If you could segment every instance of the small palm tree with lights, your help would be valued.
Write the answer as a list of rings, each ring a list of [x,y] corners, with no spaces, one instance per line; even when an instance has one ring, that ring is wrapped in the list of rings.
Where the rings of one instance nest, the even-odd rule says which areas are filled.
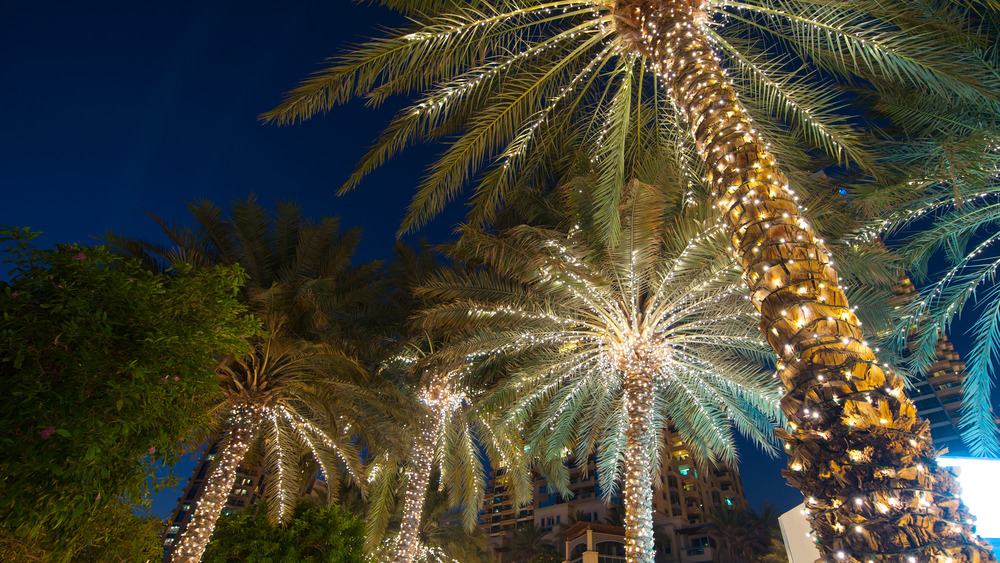
[[[469,336],[453,350],[462,354],[507,356],[517,372],[494,389],[486,404],[504,405],[503,426],[524,432],[532,455],[541,461],[562,459],[571,450],[582,460],[596,450],[603,492],[610,495],[620,480],[624,499],[627,559],[631,563],[650,563],[653,559],[652,503],[653,477],[667,424],[674,424],[694,455],[704,462],[735,462],[734,427],[771,453],[777,453],[772,428],[784,421],[777,404],[781,393],[774,378],[773,357],[757,332],[753,308],[740,282],[739,268],[725,251],[726,239],[709,216],[704,220],[667,218],[661,189],[634,181],[622,214],[622,235],[610,240],[597,236],[587,215],[573,217],[568,231],[521,225],[499,235],[465,233],[464,256],[483,265],[469,274],[443,273],[420,289],[426,297],[442,303],[423,312],[419,319],[422,327],[465,331]]]
[[[265,489],[271,519],[281,523],[292,510],[301,477],[298,452],[309,451],[318,463],[333,492],[339,489],[341,475],[364,485],[359,437],[377,449],[399,443],[382,411],[392,395],[355,360],[351,335],[358,312],[364,309],[373,279],[373,266],[352,267],[349,259],[358,240],[358,231],[342,231],[335,219],[324,219],[319,225],[305,221],[295,204],[279,204],[271,215],[252,199],[236,202],[229,216],[208,201],[189,205],[198,227],[173,226],[155,217],[175,247],[168,247],[109,233],[105,238],[121,251],[144,260],[152,268],[183,261],[198,267],[240,264],[249,277],[240,297],[263,323],[264,335],[253,339],[253,350],[247,358],[222,357],[215,371],[225,400],[215,408],[215,433],[222,438],[203,491],[174,552],[173,561],[199,562],[237,476],[237,468],[248,455],[261,460],[269,474]]]
[[[388,299],[390,315],[384,318],[383,331],[387,333],[382,351],[387,354],[379,369],[383,376],[398,383],[406,399],[401,405],[407,412],[410,443],[402,458],[394,457],[386,450],[373,471],[368,517],[368,548],[379,559],[391,559],[398,563],[431,560],[440,555],[439,550],[420,541],[428,487],[435,469],[440,476],[440,487],[452,507],[461,507],[462,525],[470,530],[477,527],[485,481],[484,454],[494,462],[509,466],[520,453],[511,436],[500,437],[491,427],[494,416],[477,405],[486,381],[493,379],[501,370],[497,364],[474,356],[457,358],[446,353],[449,337],[446,332],[432,332],[412,327],[409,316],[429,303],[413,294],[414,288],[442,269],[429,248],[423,247],[418,251],[400,243],[395,249],[396,257],[390,270],[392,286]],[[379,544],[392,511],[392,497],[398,486],[401,515],[399,535]]]

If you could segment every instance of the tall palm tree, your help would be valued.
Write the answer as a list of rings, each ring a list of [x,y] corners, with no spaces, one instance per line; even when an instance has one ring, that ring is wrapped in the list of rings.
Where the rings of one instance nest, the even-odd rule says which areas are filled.
[[[420,544],[419,532],[424,509],[424,501],[436,459],[443,465],[450,465],[447,459],[457,457],[468,457],[465,464],[480,465],[476,448],[473,427],[461,416],[460,409],[469,405],[469,395],[462,385],[462,365],[455,369],[440,365],[431,355],[420,358],[399,358],[414,364],[419,379],[415,398],[420,412],[414,431],[413,444],[409,454],[405,478],[406,483],[402,496],[402,519],[395,557],[396,563],[411,563],[416,560]],[[477,508],[480,500],[473,495],[467,501]],[[473,472],[483,472],[482,466],[473,468]],[[470,492],[479,490],[483,487],[473,487]],[[462,477],[449,474],[450,478]],[[429,354],[433,354],[434,350],[428,349]],[[424,351],[416,348],[418,354]]]
[[[304,221],[297,206],[281,203],[271,216],[252,199],[236,202],[229,217],[208,201],[189,206],[197,228],[171,226],[155,217],[175,247],[171,248],[108,233],[105,239],[122,251],[144,259],[152,267],[163,267],[157,260],[188,263],[198,267],[239,264],[247,270],[248,280],[242,296],[253,313],[263,321],[266,336],[256,340],[249,358],[222,358],[216,370],[225,399],[214,412],[218,431],[224,436],[198,503],[175,551],[173,561],[198,562],[236,477],[237,467],[252,450],[260,455],[270,475],[265,493],[269,499],[270,517],[280,523],[291,510],[298,484],[298,452],[303,448],[311,452],[334,492],[344,470],[350,479],[363,484],[359,435],[371,445],[390,445],[390,435],[380,432],[385,426],[379,416],[379,403],[386,399],[350,353],[351,320],[363,303],[365,285],[372,280],[372,265],[353,269],[349,263],[359,233],[341,231],[333,218],[316,225]]]
[[[951,474],[937,467],[928,427],[902,392],[902,379],[884,368],[865,339],[825,245],[799,208],[800,192],[779,169],[804,153],[793,144],[820,147],[835,156],[873,167],[838,110],[844,100],[822,80],[830,77],[873,84],[887,90],[908,85],[931,97],[972,100],[995,99],[999,75],[984,60],[982,46],[996,41],[972,33],[981,12],[997,8],[997,2],[814,0],[507,0],[458,3],[447,0],[382,0],[415,22],[405,30],[361,45],[306,82],[263,118],[283,123],[303,119],[361,95],[375,106],[395,94],[424,94],[399,113],[344,187],[348,188],[409,143],[437,139],[464,128],[423,180],[403,228],[414,228],[439,211],[471,179],[479,175],[472,222],[489,222],[496,208],[525,183],[514,178],[538,176],[570,146],[582,146],[603,171],[599,191],[606,227],[614,232],[626,164],[656,145],[670,145],[675,123],[690,134],[729,238],[762,319],[760,326],[779,358],[779,374],[787,392],[783,405],[794,432],[784,435],[790,454],[788,480],[814,501],[808,506],[821,551],[863,561],[919,557],[962,561],[993,557],[973,533],[963,503],[928,501],[953,498],[957,484]],[[902,489],[889,485],[889,478],[907,481]],[[862,522],[864,533],[851,532]]]
[[[773,358],[756,332],[753,310],[741,286],[738,267],[724,251],[726,240],[718,228],[687,219],[665,225],[660,195],[654,187],[636,182],[626,204],[621,238],[610,241],[578,227],[567,232],[528,226],[514,227],[500,236],[467,234],[470,256],[483,262],[485,269],[467,274],[443,274],[419,290],[438,303],[421,314],[421,327],[470,331],[464,342],[453,347],[456,355],[509,355],[518,372],[493,391],[494,404],[505,404],[504,425],[525,432],[530,451],[543,460],[560,460],[571,450],[582,460],[598,449],[598,477],[606,495],[611,495],[620,479],[624,496],[627,558],[630,563],[651,563],[653,556],[652,515],[653,477],[668,421],[676,426],[693,454],[705,461],[735,461],[732,426],[775,455],[773,427],[781,418],[773,372],[764,369]],[[552,479],[556,486],[566,478],[557,476]]]

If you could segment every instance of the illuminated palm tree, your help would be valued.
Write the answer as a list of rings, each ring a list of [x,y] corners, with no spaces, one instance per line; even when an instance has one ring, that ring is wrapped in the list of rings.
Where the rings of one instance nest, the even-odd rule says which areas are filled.
[[[496,561],[489,557],[485,533],[477,526],[468,530],[461,521],[462,517],[457,512],[447,494],[431,487],[425,505],[425,513],[421,527],[421,544],[439,550],[460,563],[470,563]]]
[[[400,356],[395,359],[411,365],[418,380],[415,398],[419,412],[414,430],[413,443],[406,466],[405,479],[406,483],[402,496],[402,521],[395,551],[395,562],[400,563],[411,563],[416,560],[421,546],[419,535],[424,508],[424,502],[432,471],[437,459],[443,466],[454,465],[456,458],[462,458],[465,466],[471,462],[476,467],[464,467],[464,477],[473,479],[468,498],[462,499],[477,512],[481,499],[474,493],[483,489],[485,485],[477,474],[483,474],[481,463],[476,452],[475,433],[471,425],[461,415],[460,409],[469,404],[469,396],[462,386],[462,367],[451,369],[435,362],[433,346],[426,351],[414,346],[415,355]],[[462,475],[447,475],[454,480]]]
[[[470,530],[477,527],[485,481],[485,472],[480,452],[484,451],[494,462],[509,465],[518,454],[512,437],[500,438],[492,432],[489,412],[477,408],[475,401],[495,364],[488,362],[472,362],[473,358],[454,359],[440,354],[440,348],[447,344],[447,335],[414,329],[408,318],[427,303],[413,294],[413,289],[440,268],[427,247],[418,252],[401,243],[395,248],[396,258],[390,269],[392,288],[383,329],[388,335],[380,348],[389,356],[380,363],[383,376],[398,381],[408,400],[401,405],[411,417],[409,423],[410,443],[405,459],[395,459],[386,452],[373,473],[373,489],[368,512],[368,550],[388,550],[389,546],[377,544],[384,533],[392,508],[391,498],[398,479],[402,478],[400,531],[398,537],[390,540],[393,561],[407,563],[425,559],[440,550],[421,541],[425,500],[432,474],[436,469],[441,478],[441,489],[447,492],[451,506],[460,506],[463,525]]]
[[[536,554],[546,551],[550,551],[555,552],[556,548],[552,541],[546,540],[547,531],[532,522],[527,522],[524,526],[515,530],[512,536],[510,544],[507,552],[511,560],[524,562],[528,561]]]
[[[633,193],[626,200],[621,237],[609,241],[576,225],[568,232],[521,225],[499,236],[466,233],[467,257],[483,263],[485,269],[468,274],[443,273],[419,290],[435,304],[419,316],[422,327],[469,331],[465,341],[455,344],[452,352],[461,356],[509,356],[518,372],[493,390],[492,405],[504,405],[503,425],[524,432],[532,454],[542,460],[560,460],[571,450],[582,460],[597,451],[598,477],[607,496],[622,482],[628,562],[649,563],[653,558],[652,512],[653,476],[668,423],[675,426],[695,456],[704,461],[736,462],[733,426],[771,453],[777,454],[772,429],[781,418],[771,353],[757,332],[754,311],[742,287],[738,266],[724,251],[727,243],[720,228],[691,220],[667,221],[657,188],[633,181]],[[565,484],[564,475],[552,477],[553,485]],[[508,475],[524,469],[508,468]]]
[[[973,35],[978,10],[996,9],[996,2],[818,0],[506,0],[455,3],[449,0],[382,0],[416,22],[404,30],[359,46],[307,81],[264,119],[281,122],[303,119],[359,96],[376,106],[395,94],[421,95],[399,113],[347,183],[348,188],[407,145],[461,132],[430,170],[413,201],[404,229],[417,227],[440,210],[469,180],[477,180],[471,222],[488,224],[496,209],[571,147],[582,147],[601,168],[598,200],[608,232],[614,233],[627,163],[672,143],[673,130],[686,130],[713,189],[725,229],[762,318],[761,327],[779,358],[779,374],[787,392],[783,405],[794,432],[784,435],[791,455],[789,481],[804,492],[821,551],[858,561],[916,558],[963,561],[994,558],[972,532],[966,507],[951,502],[957,482],[935,463],[928,427],[902,392],[902,380],[884,367],[865,339],[823,241],[800,211],[800,193],[777,165],[795,166],[804,145],[872,167],[854,132],[838,115],[844,98],[824,80],[832,77],[873,84],[882,88],[913,87],[929,98],[992,100],[1000,86],[981,49],[996,40]],[[906,480],[906,487],[890,486],[891,479]]]
[[[432,486],[427,492],[419,528],[419,553],[414,560],[418,563],[495,563],[496,559],[489,555],[485,535],[478,526],[469,529],[460,521],[464,519],[454,507],[447,493]],[[390,541],[378,546],[367,558],[367,562],[380,563],[393,560],[395,545]],[[434,485],[434,478],[430,484]]]
[[[349,338],[352,318],[363,302],[364,289],[372,280],[371,267],[351,268],[349,259],[357,242],[357,232],[341,232],[335,220],[326,219],[318,226],[303,221],[297,206],[282,204],[271,217],[251,199],[235,203],[230,217],[207,201],[190,207],[198,229],[169,226],[157,219],[176,248],[169,248],[108,233],[106,239],[122,251],[143,259],[152,267],[163,267],[156,261],[185,262],[198,267],[240,264],[249,274],[242,298],[264,326],[267,335],[255,341],[249,358],[222,358],[216,370],[225,400],[215,410],[216,429],[223,437],[201,496],[174,553],[173,561],[198,562],[234,483],[238,466],[250,452],[260,455],[269,474],[265,491],[272,520],[280,523],[291,511],[299,485],[299,452],[304,449],[312,453],[333,492],[339,489],[340,476],[345,471],[351,480],[363,484],[359,437],[384,448],[392,444],[378,405],[388,399],[352,356]]]

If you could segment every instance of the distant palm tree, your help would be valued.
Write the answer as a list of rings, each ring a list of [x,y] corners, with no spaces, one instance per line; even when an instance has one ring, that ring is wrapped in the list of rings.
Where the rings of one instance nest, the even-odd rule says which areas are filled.
[[[770,531],[766,532],[766,539],[759,529],[759,522],[746,510],[729,507],[721,507],[717,506],[712,509],[709,515],[711,526],[708,531],[718,542],[724,554],[726,563],[746,563],[750,561],[753,555],[764,552],[768,546]]]
[[[297,452],[304,447],[316,458],[332,491],[336,491],[342,470],[358,484],[364,484],[359,435],[373,448],[392,444],[380,414],[384,397],[352,355],[349,339],[351,316],[361,310],[373,267],[352,268],[349,260],[357,241],[357,232],[342,232],[334,219],[324,219],[320,226],[304,222],[296,206],[282,203],[271,217],[251,199],[235,203],[229,217],[208,201],[189,206],[198,229],[170,226],[156,218],[176,247],[170,248],[109,233],[105,239],[123,251],[143,259],[152,267],[159,267],[158,259],[204,267],[240,264],[250,276],[241,296],[264,325],[266,336],[256,340],[249,358],[222,358],[216,371],[225,398],[215,412],[217,430],[224,436],[203,491],[175,552],[173,561],[198,562],[235,480],[237,467],[252,450],[258,450],[269,473],[266,489],[272,519],[280,523],[292,508],[299,477]]]
[[[708,518],[710,524],[709,533],[718,540],[725,553],[729,563],[755,562],[784,557],[784,549],[778,524],[778,512],[773,504],[763,503],[758,510],[719,506],[712,508]]]
[[[448,335],[416,329],[409,324],[410,316],[428,303],[413,295],[413,289],[442,267],[425,246],[418,252],[404,244],[396,244],[396,257],[389,270],[392,292],[384,306],[390,313],[384,320],[380,374],[397,382],[407,400],[400,405],[407,415],[410,443],[403,460],[386,456],[379,460],[373,475],[374,494],[370,497],[367,540],[369,549],[376,549],[388,522],[397,481],[403,482],[400,492],[401,518],[399,534],[395,541],[393,559],[399,563],[413,563],[432,546],[423,545],[420,531],[424,528],[425,500],[434,470],[442,476],[441,486],[452,506],[463,507],[458,514],[467,530],[477,529],[485,481],[482,450],[496,463],[507,465],[513,461],[517,447],[498,443],[487,412],[478,409],[475,403],[494,367],[490,362],[473,362],[471,358],[453,359],[439,353],[448,341]]]
[[[635,182],[622,210],[622,237],[610,241],[585,228],[591,222],[572,215],[569,232],[526,226],[512,228],[500,236],[466,233],[466,255],[484,266],[467,274],[444,272],[418,290],[435,304],[420,314],[420,326],[430,329],[461,331],[469,335],[451,348],[453,354],[509,357],[517,373],[499,385],[484,404],[503,405],[505,426],[525,433],[533,456],[562,468],[561,459],[571,450],[582,460],[598,449],[598,475],[605,495],[611,495],[621,477],[629,562],[652,561],[652,476],[668,421],[675,425],[696,458],[734,462],[733,425],[767,451],[776,452],[771,428],[782,419],[777,403],[779,391],[766,367],[773,357],[757,334],[752,307],[742,288],[738,266],[723,252],[727,242],[719,230],[690,219],[664,220],[664,189]],[[565,488],[565,478],[552,475],[553,486]]]
[[[511,539],[508,552],[512,561],[519,563],[526,563],[535,555],[544,551],[554,551],[555,547],[551,541],[544,539],[548,532],[532,522],[528,522],[526,525],[515,530]]]
[[[417,384],[415,402],[418,413],[413,432],[413,443],[409,453],[405,475],[406,481],[402,496],[402,520],[395,558],[396,563],[411,563],[416,560],[420,544],[419,532],[424,511],[424,501],[433,468],[437,465],[443,468],[461,468],[458,475],[446,471],[447,478],[461,483],[449,483],[451,489],[465,491],[463,500],[470,512],[477,513],[481,502],[481,492],[485,486],[482,475],[484,471],[478,456],[475,421],[468,418],[471,397],[463,386],[463,372],[469,370],[464,364],[453,368],[441,363],[434,357],[433,341],[423,341],[428,347],[425,351],[416,345],[406,354],[396,359],[410,365]]]

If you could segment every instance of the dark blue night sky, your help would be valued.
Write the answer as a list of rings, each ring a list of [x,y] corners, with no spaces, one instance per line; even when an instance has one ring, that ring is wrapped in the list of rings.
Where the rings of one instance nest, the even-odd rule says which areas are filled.
[[[409,151],[344,198],[334,193],[390,117],[393,108],[376,112],[359,105],[345,107],[305,124],[281,128],[259,125],[256,115],[276,105],[284,94],[340,48],[398,20],[385,11],[340,0],[303,0],[280,2],[206,0],[202,1],[70,3],[42,1],[7,3],[0,9],[0,105],[4,110],[0,156],[0,224],[26,226],[45,232],[42,243],[77,242],[89,244],[108,229],[143,238],[159,239],[158,227],[144,214],[148,209],[171,221],[186,221],[185,202],[207,197],[221,205],[254,192],[265,206],[280,198],[299,201],[310,217],[339,215],[344,225],[365,227],[358,260],[388,258],[409,197],[433,148]],[[766,499],[785,511],[801,501],[799,492],[787,486],[779,473],[785,461],[769,461],[745,444],[741,469],[748,498],[753,506]],[[462,216],[461,202],[419,235],[442,241]],[[180,491],[165,491],[155,500],[154,511],[163,517],[171,510]],[[190,471],[190,463],[179,469],[182,483]]]

